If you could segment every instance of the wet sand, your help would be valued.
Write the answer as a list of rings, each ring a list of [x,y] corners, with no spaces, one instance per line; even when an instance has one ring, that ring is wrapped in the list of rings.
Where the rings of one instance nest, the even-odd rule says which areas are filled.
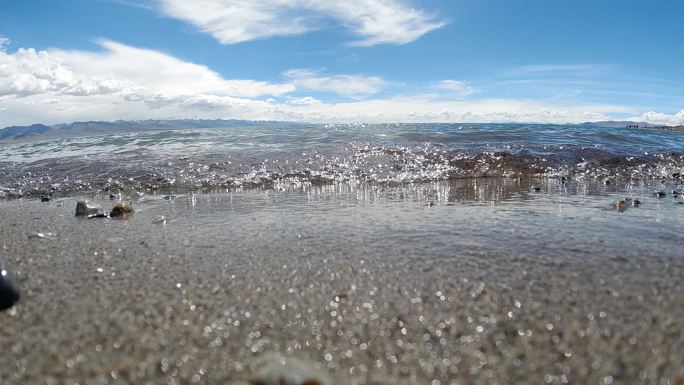
[[[451,201],[440,186],[394,191],[252,192],[211,195],[181,195],[169,201],[157,195],[134,203],[138,211],[128,220],[73,218],[76,197],[41,204],[35,200],[0,201],[0,259],[10,266],[23,290],[20,304],[0,316],[0,384],[225,384],[254,377],[255,363],[272,352],[301,359],[331,375],[338,384],[684,384],[684,250],[681,246],[683,209],[676,202],[643,198],[645,208],[618,213],[610,208],[611,194],[589,196],[559,195],[547,184],[539,195],[520,191],[501,197],[487,184],[479,190],[466,186],[450,186],[453,191],[480,191],[481,200]],[[167,224],[152,223],[163,214]],[[107,208],[114,203],[94,197]],[[34,237],[38,232],[55,236]]]

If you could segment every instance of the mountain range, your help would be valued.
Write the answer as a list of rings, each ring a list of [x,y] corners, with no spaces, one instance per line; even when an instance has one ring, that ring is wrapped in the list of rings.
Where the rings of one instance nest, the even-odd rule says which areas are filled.
[[[220,128],[237,127],[264,126],[283,127],[302,123],[274,121],[229,120],[221,119],[214,120],[179,119],[175,120],[141,120],[127,121],[121,120],[108,122],[104,121],[89,121],[50,125],[36,124],[28,126],[10,126],[0,130],[0,143],[18,142],[73,137],[105,135],[110,134],[164,130],[196,128]],[[586,122],[580,125],[590,125],[614,128],[644,128],[674,131],[684,131],[684,127],[678,127],[658,126],[644,122],[621,121]]]
[[[48,139],[104,135],[109,134],[163,130],[197,128],[238,127],[276,125],[280,127],[294,124],[290,122],[262,121],[234,120],[205,120],[180,119],[176,120],[166,120],[114,121],[110,122],[102,121],[90,121],[51,125],[35,124],[28,126],[10,126],[0,130],[0,142],[12,142],[31,141],[41,139]]]

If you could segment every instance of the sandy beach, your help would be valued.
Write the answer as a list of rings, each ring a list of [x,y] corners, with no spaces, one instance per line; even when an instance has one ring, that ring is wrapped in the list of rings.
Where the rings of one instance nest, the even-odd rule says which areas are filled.
[[[416,190],[370,191],[247,192],[228,194],[153,196],[134,202],[137,212],[127,220],[74,218],[75,197],[44,203],[34,200],[0,201],[0,258],[10,267],[22,289],[21,303],[0,315],[0,383],[7,384],[229,384],[241,380],[270,383],[258,375],[258,364],[275,353],[302,361],[338,384],[684,384],[684,288],[684,261],[680,242],[681,208],[654,207],[647,197],[642,213],[611,211],[609,197],[592,197],[590,208],[578,208],[577,197],[567,196],[567,211],[560,210],[556,195],[543,192],[532,201],[497,199],[496,188],[469,202],[439,201],[444,185]],[[605,212],[605,223],[585,219]],[[114,204],[107,199],[90,197],[107,208]],[[611,227],[593,238],[592,229]]]

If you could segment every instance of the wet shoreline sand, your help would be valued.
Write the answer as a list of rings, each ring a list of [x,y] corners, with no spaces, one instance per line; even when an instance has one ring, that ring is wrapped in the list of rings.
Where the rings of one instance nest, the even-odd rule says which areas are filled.
[[[77,197],[42,203],[32,200],[0,201],[0,258],[11,267],[24,292],[19,306],[0,315],[0,379],[3,384],[224,384],[253,377],[253,364],[271,352],[296,357],[332,375],[340,384],[542,384],[681,384],[684,380],[684,287],[684,253],[680,244],[683,211],[675,200],[658,200],[638,191],[562,194],[549,181],[539,193],[486,181],[478,185],[429,185],[412,189],[324,190],[281,193],[258,191],[228,194],[180,195],[168,201],[156,195],[134,202],[138,211],[127,220],[102,219],[80,220],[72,216]],[[618,214],[610,205],[614,197],[627,194],[643,197],[644,207]],[[449,200],[450,195],[466,195],[475,190],[465,201]],[[106,208],[112,205],[111,201],[90,196]],[[28,237],[39,232],[55,237]],[[168,223],[154,223],[162,214]]]

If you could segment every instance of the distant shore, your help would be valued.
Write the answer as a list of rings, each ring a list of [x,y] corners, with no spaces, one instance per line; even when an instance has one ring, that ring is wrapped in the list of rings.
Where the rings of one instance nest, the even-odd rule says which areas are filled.
[[[648,129],[662,131],[684,132],[684,126],[677,126],[655,125],[641,125],[637,124],[635,125],[627,125],[626,128],[639,129]]]

